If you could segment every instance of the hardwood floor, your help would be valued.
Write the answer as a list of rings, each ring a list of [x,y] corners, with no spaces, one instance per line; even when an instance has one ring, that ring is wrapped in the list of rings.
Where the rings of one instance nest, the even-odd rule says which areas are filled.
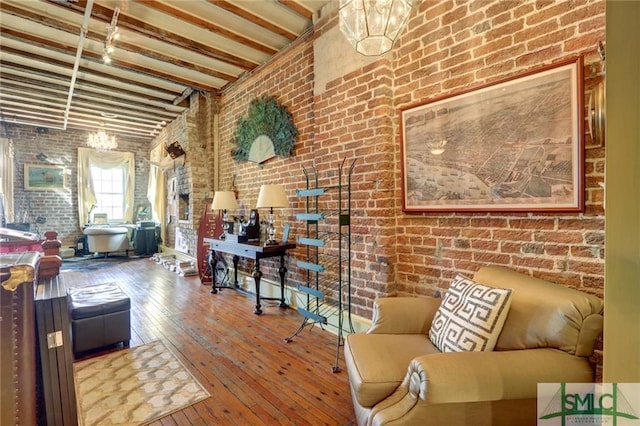
[[[353,410],[341,347],[340,362],[343,372],[332,373],[331,369],[335,362],[336,336],[317,327],[307,328],[289,344],[284,341],[301,323],[302,318],[294,309],[283,309],[264,301],[264,315],[253,315],[255,298],[226,288],[216,295],[210,293],[210,287],[201,284],[198,277],[181,277],[149,259],[144,258],[116,264],[91,272],[62,271],[66,285],[81,285],[118,282],[131,299],[132,347],[160,339],[177,355],[189,370],[211,394],[210,398],[156,421],[151,425],[355,425]]]

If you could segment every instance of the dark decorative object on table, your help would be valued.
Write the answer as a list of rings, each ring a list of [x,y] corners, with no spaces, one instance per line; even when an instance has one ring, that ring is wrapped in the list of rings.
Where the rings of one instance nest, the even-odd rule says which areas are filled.
[[[246,220],[244,216],[234,217],[234,221],[239,223],[239,230],[238,232],[239,236],[245,236],[244,241],[255,241],[260,240],[260,225],[259,214],[256,209],[252,209],[248,220]]]

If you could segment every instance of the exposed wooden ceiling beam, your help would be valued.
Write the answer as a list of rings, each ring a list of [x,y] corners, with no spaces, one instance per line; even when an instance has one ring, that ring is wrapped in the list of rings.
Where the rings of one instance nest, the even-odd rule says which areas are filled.
[[[243,18],[244,19],[252,23],[262,27],[291,41],[296,40],[297,35],[272,23],[245,10],[225,0],[206,0],[210,3],[225,10]]]
[[[107,90],[115,96],[122,96],[126,95],[133,96],[151,101],[167,102],[165,100],[157,96],[153,96],[145,92],[146,93],[131,90],[120,87],[117,92],[114,92],[113,86],[101,83],[82,80],[77,83],[86,88],[93,88]],[[46,71],[42,70],[6,59],[0,57],[0,66],[6,68],[5,72],[12,68],[27,71],[33,74],[37,74],[61,80],[63,80],[68,76],[56,73],[50,69]]]
[[[78,105],[87,105],[99,111],[104,112],[143,117],[147,117],[154,122],[173,119],[183,108],[177,108],[172,112],[164,108],[153,107],[148,104],[139,103],[127,100],[102,98],[96,98],[95,94],[79,89],[75,94]],[[9,76],[5,74],[0,79],[0,85],[3,89],[3,93],[11,93],[12,89],[15,93],[28,94],[30,99],[36,96],[51,98],[58,98],[67,94],[68,88],[63,86],[58,86],[51,84],[44,86],[38,82],[33,82],[21,77]]]
[[[315,16],[329,0],[200,0],[196,3],[184,0],[93,0],[89,22],[84,24],[88,0],[0,0],[1,23],[0,28],[0,43],[2,50],[0,60],[0,121],[63,129],[67,117],[69,127],[94,130],[97,122],[105,122],[114,127],[113,132],[150,141],[157,135],[148,130],[163,122],[173,121],[189,107],[190,95],[197,90],[220,96],[227,86],[252,71],[309,29]],[[122,35],[116,43],[111,65],[104,64],[102,60],[107,25],[111,22],[116,5],[121,7],[118,22]],[[67,115],[60,111],[64,98],[69,102],[69,92],[74,71],[77,77]],[[79,47],[83,47],[77,73],[74,66]]]
[[[70,33],[79,34],[80,30],[80,25],[71,25],[60,21],[49,16],[39,14],[30,10],[29,9],[29,2],[20,3],[20,7],[4,2],[0,4],[0,11],[13,15],[18,16],[43,25],[61,30]],[[6,15],[4,19],[7,19]]]
[[[151,84],[142,83],[138,81],[131,80],[120,77],[121,76],[116,77],[110,74],[86,67],[80,66],[78,71],[83,72],[90,73],[94,76],[111,79],[117,79],[118,82],[127,84],[134,85],[140,88],[175,96],[180,94],[173,91],[160,88]],[[57,60],[44,56],[31,53],[27,54],[17,49],[5,46],[3,46],[3,52],[11,53],[17,56],[21,56],[31,60],[40,61],[51,65],[55,65],[64,68],[70,65],[68,62]],[[99,57],[100,56],[86,51],[82,55]]]
[[[120,123],[105,119],[95,121],[95,117],[90,116],[86,117],[81,115],[76,114],[69,117],[69,127],[80,128],[90,130],[94,130],[98,127],[103,127],[110,132],[139,137],[150,138],[150,132],[154,130],[157,126],[145,125],[138,125],[132,126],[130,123],[121,121]],[[58,111],[53,110],[49,112],[45,110],[39,110],[32,108],[16,110],[10,106],[3,105],[1,109],[2,118],[6,121],[24,124],[34,124],[34,122],[42,126],[59,128],[62,126],[57,126],[60,120],[59,116],[63,114],[64,108],[57,113]]]
[[[307,9],[303,6],[293,0],[275,0],[279,3],[288,8],[294,12],[304,17],[309,20],[313,20],[313,12]]]
[[[95,117],[96,120],[105,121],[122,122],[120,123],[132,122],[145,127],[154,128],[159,122],[174,119],[175,115],[142,114],[135,111],[128,111],[122,108],[118,109],[105,109],[100,106],[90,102],[75,101],[71,114],[76,115],[80,114],[87,117]],[[29,105],[25,105],[21,100],[25,93],[18,88],[12,85],[3,86],[3,95],[0,99],[0,104],[7,108],[26,111],[33,110],[64,110],[65,106],[62,98],[39,96],[38,92],[28,91],[32,101]]]
[[[167,14],[167,15],[179,18],[184,21],[203,28],[228,39],[244,45],[255,50],[271,55],[277,53],[277,50],[248,38],[232,32],[221,26],[214,23],[185,12],[183,10],[173,7],[166,3],[162,3],[157,0],[134,0],[149,7]]]
[[[218,60],[228,63],[245,70],[250,70],[254,68],[259,64],[236,56],[187,38],[175,33],[159,27],[153,26],[133,17],[127,15],[126,12],[120,11],[118,19],[118,26],[132,32],[184,49]],[[92,11],[92,18],[101,20],[106,23],[110,22],[113,15],[114,10],[94,3]],[[59,3],[53,0],[49,0],[49,2],[74,11],[79,14],[83,13],[86,6],[86,0],[80,0],[76,3]]]
[[[118,66],[125,70],[134,70],[155,77],[168,80],[177,81],[200,90],[217,92],[221,87],[210,86],[190,79],[185,79],[175,75],[166,73],[140,66],[134,63],[119,60],[114,58],[111,65]],[[75,54],[76,47],[67,45],[53,40],[47,39],[8,28],[0,28],[0,34],[11,37],[17,40],[27,40],[33,44],[47,48],[55,49],[68,54]],[[191,68],[200,73],[216,78],[227,81],[234,81],[238,79],[234,76],[219,72],[200,66],[192,66]],[[174,58],[170,58],[165,55],[153,54],[148,57],[181,67],[191,65],[185,61],[181,61]],[[128,50],[143,55],[148,53],[132,44],[120,42],[118,42],[118,49]],[[83,53],[83,57],[94,59],[97,63],[102,63],[102,55],[97,53],[91,52],[85,49]],[[93,36],[93,39],[100,41],[102,38]]]

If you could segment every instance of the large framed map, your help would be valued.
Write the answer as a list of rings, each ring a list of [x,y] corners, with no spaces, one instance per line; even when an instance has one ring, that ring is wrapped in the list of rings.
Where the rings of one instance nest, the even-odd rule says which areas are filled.
[[[507,79],[408,107],[400,111],[402,146],[403,206],[404,212],[447,211],[582,211],[584,207],[584,161],[583,74],[582,57],[576,57]]]

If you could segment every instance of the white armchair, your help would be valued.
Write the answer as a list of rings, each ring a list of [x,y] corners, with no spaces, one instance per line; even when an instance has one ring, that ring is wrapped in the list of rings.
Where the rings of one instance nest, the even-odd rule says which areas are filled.
[[[85,229],[84,232],[87,238],[88,251],[95,253],[104,253],[105,257],[108,257],[108,254],[114,252],[120,252],[124,251],[127,256],[130,248],[130,244],[129,229],[124,226],[93,226]]]

